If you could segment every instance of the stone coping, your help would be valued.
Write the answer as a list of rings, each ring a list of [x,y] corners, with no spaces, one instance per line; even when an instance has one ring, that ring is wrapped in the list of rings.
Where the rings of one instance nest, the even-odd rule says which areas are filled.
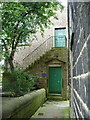
[[[44,102],[46,97],[45,89],[41,88],[43,89],[36,90],[23,96],[19,97],[2,97],[2,114],[3,118],[9,118],[14,115],[13,114],[13,113],[17,114],[18,113],[14,113],[19,109],[20,109],[18,112],[25,108],[25,105],[29,103],[29,104],[33,105],[31,104],[35,104],[33,103],[36,99],[37,104],[38,104],[36,108],[35,108],[36,110],[39,105],[40,107],[40,104]],[[21,119],[23,116],[20,116]]]

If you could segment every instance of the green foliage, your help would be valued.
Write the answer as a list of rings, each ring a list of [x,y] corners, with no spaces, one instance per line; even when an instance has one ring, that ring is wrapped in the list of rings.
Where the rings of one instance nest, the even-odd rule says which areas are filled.
[[[3,3],[2,3],[0,12],[1,12],[2,17],[1,19],[2,25],[2,29],[0,38],[2,39],[2,44],[4,49],[5,55],[5,57],[11,58],[13,62],[13,57],[17,47],[19,43],[28,43],[31,39],[33,34],[34,34],[38,31],[40,31],[43,36],[44,30],[44,29],[49,27],[49,25],[53,24],[50,18],[53,17],[56,19],[57,19],[57,16],[56,11],[60,9],[63,9],[63,6],[58,2],[5,2]]]
[[[36,33],[39,28],[42,34],[44,32],[44,28],[50,27],[48,26],[53,23],[50,20],[50,19],[52,16],[57,19],[57,16],[55,11],[57,11],[59,9],[63,9],[63,7],[60,3],[56,2],[6,2],[8,3],[3,3],[2,10],[2,31],[4,40],[6,40],[7,44],[10,44],[8,45],[12,46],[12,41],[19,37],[19,43],[26,42],[27,39],[25,39],[31,35],[29,34],[33,34]]]
[[[3,91],[8,92],[16,93],[15,94],[15,96],[22,95],[32,90],[34,85],[35,85],[35,79],[36,81],[37,77],[31,75],[27,72],[21,71],[15,71],[11,73],[11,72],[4,73],[2,83],[2,87]]]

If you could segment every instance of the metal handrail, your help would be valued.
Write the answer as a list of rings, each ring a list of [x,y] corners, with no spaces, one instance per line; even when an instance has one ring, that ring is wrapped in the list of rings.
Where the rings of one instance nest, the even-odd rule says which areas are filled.
[[[35,51],[46,42],[51,38],[58,37],[63,37],[64,36],[66,40],[66,36],[65,35],[61,35],[59,36],[51,36],[42,43],[37,47],[30,53],[24,58],[23,57],[23,61],[30,55]]]
[[[46,54],[44,53],[50,50],[51,50],[54,45],[53,44],[53,39],[59,37],[60,38],[65,37],[65,42],[66,40],[66,36],[65,35],[61,35],[59,36],[50,36],[49,38],[44,41],[32,51],[24,58],[23,59],[21,63],[22,64],[18,63],[15,59],[14,61],[15,65],[16,68],[20,68],[21,69],[25,68],[29,65],[31,64],[38,58],[44,54]],[[43,48],[44,48],[44,49],[43,50]]]
[[[49,39],[53,37],[52,35],[51,37],[50,37],[42,43],[30,53],[26,56],[23,60],[30,55],[41,46]]]

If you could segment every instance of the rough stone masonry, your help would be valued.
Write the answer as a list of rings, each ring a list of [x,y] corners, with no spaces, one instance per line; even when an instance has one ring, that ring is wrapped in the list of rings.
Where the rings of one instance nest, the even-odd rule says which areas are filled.
[[[73,117],[78,118],[89,118],[90,120],[90,2],[69,2],[68,5],[68,14],[69,22],[68,20],[69,28],[69,46],[70,46],[72,50],[71,51],[73,61],[71,70],[72,68],[71,89],[72,90],[71,97],[71,105]]]

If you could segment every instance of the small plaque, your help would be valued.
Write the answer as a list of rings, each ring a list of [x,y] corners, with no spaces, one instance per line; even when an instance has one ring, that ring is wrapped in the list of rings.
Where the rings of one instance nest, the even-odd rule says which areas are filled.
[[[45,77],[46,75],[46,73],[42,73],[42,76]]]

